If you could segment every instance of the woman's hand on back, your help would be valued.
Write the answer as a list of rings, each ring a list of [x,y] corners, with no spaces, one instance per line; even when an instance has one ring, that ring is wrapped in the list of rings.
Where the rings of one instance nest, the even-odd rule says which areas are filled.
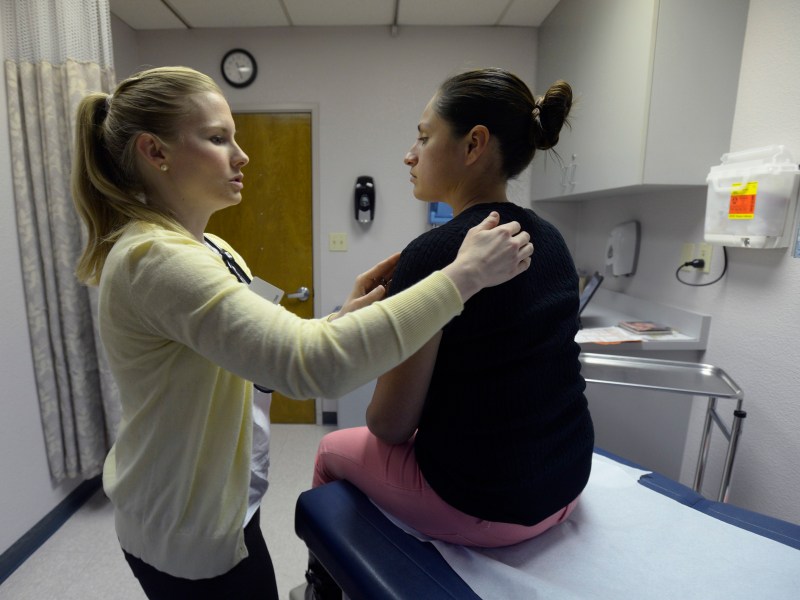
[[[469,230],[458,252],[456,259],[441,270],[455,283],[464,302],[483,288],[501,284],[524,272],[530,265],[533,248],[529,234],[515,221],[499,225],[499,214],[493,211],[479,224]],[[384,298],[401,253],[395,253],[356,278],[353,290],[339,311],[328,318],[334,319],[369,305]]]
[[[454,261],[441,270],[451,278],[460,292],[464,302],[483,288],[495,286],[505,282],[525,271],[530,266],[533,249],[529,234],[521,229],[520,223],[514,221],[499,225],[499,214],[493,210],[482,222],[469,230]]]

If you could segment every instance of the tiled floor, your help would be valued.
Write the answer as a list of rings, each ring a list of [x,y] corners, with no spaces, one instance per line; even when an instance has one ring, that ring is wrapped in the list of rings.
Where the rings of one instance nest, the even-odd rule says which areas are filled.
[[[98,492],[32,556],[0,586],[0,600],[146,600],[124,559],[114,533],[113,510],[102,492]],[[305,545],[294,533],[293,525],[294,505],[299,493],[310,488],[314,455],[320,438],[334,427],[307,425],[272,425],[270,487],[262,504],[261,526],[274,563],[280,597],[288,600],[290,590],[302,582],[307,559]]]

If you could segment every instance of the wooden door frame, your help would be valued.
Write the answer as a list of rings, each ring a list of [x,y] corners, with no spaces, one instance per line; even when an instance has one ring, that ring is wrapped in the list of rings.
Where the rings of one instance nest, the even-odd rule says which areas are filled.
[[[322,315],[320,285],[321,287],[321,248],[318,242],[321,238],[320,207],[320,193],[319,172],[320,168],[319,153],[319,103],[311,103],[265,104],[243,103],[239,104],[231,103],[231,113],[307,113],[311,115],[311,184],[312,198],[311,202],[312,218],[312,234],[313,306],[313,312],[315,319]],[[323,398],[317,397],[315,401],[315,419],[317,425],[322,424],[322,410]]]

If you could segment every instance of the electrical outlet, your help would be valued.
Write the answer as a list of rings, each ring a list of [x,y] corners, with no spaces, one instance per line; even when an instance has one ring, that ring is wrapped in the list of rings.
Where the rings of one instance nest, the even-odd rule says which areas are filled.
[[[348,250],[347,239],[347,233],[329,233],[329,251],[334,252],[345,252]]]
[[[703,273],[709,273],[711,265],[712,251],[713,246],[709,243],[699,243],[697,246],[698,254],[697,258],[703,259],[704,261]]]
[[[682,265],[687,262],[691,261],[695,258],[694,254],[695,244],[693,243],[684,243],[682,247],[680,263]],[[681,271],[690,271],[694,268],[687,266],[681,268]]]

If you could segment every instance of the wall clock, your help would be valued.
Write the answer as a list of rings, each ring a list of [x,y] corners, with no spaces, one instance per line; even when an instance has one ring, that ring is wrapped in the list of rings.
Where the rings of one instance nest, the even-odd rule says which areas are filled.
[[[243,88],[251,84],[257,76],[257,64],[255,58],[248,51],[237,48],[229,51],[224,55],[221,65],[221,72],[226,82],[230,85],[237,88]]]

